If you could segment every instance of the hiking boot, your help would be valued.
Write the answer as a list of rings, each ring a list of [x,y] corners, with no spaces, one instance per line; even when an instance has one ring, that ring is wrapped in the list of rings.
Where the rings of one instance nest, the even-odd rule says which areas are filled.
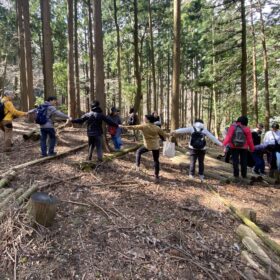
[[[58,154],[55,152],[51,153],[49,153],[48,156],[56,156]]]
[[[260,172],[259,172],[254,169],[252,170],[253,174],[258,175],[260,175]]]
[[[41,157],[42,158],[48,157],[47,156],[46,154],[42,154]]]
[[[233,177],[232,182],[235,183],[239,183],[240,182],[240,178],[238,177]]]
[[[154,182],[157,184],[161,181],[160,180],[159,176],[155,176]]]

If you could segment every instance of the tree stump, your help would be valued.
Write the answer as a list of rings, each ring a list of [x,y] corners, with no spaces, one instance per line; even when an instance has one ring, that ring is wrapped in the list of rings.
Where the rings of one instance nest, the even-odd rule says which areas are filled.
[[[46,227],[48,227],[52,225],[55,217],[57,204],[57,199],[43,192],[36,192],[31,196],[30,203],[30,213],[33,220],[38,223]]]
[[[241,214],[245,216],[245,217],[249,219],[253,222],[256,223],[257,221],[257,216],[256,211],[252,210],[254,209],[248,208],[241,208],[240,210]]]

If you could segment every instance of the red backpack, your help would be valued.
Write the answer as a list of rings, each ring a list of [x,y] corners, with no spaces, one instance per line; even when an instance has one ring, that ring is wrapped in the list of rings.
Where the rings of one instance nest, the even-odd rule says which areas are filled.
[[[116,135],[117,129],[117,128],[112,126],[108,126],[108,131],[111,136],[112,136]]]

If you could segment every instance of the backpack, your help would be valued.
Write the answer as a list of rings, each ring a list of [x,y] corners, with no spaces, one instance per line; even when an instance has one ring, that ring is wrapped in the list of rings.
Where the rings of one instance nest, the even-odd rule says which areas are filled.
[[[4,119],[5,115],[5,107],[4,102],[0,102],[0,121],[2,121]]]
[[[40,125],[43,125],[47,123],[48,119],[47,114],[47,110],[49,105],[40,105],[36,110],[36,115],[35,122]]]
[[[201,150],[206,146],[206,142],[204,134],[203,135],[202,130],[198,131],[195,127],[193,127],[194,131],[191,135],[191,138],[190,145],[195,149]]]
[[[112,126],[108,126],[108,131],[111,136],[115,136],[117,131],[117,128]]]
[[[231,141],[234,146],[234,147],[241,148],[245,145],[246,141],[246,136],[243,129],[241,125],[235,125],[235,129],[233,133]]]

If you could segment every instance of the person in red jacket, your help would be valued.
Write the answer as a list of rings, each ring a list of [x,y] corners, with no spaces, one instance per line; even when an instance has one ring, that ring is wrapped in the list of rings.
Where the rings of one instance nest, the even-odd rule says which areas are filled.
[[[239,178],[239,161],[241,166],[241,174],[244,179],[247,175],[247,160],[248,148],[252,153],[254,150],[254,146],[251,131],[248,126],[248,119],[245,115],[238,118],[237,122],[233,123],[230,127],[226,136],[225,140],[223,141],[223,145],[225,146],[229,145],[232,151],[233,173],[235,178]]]

